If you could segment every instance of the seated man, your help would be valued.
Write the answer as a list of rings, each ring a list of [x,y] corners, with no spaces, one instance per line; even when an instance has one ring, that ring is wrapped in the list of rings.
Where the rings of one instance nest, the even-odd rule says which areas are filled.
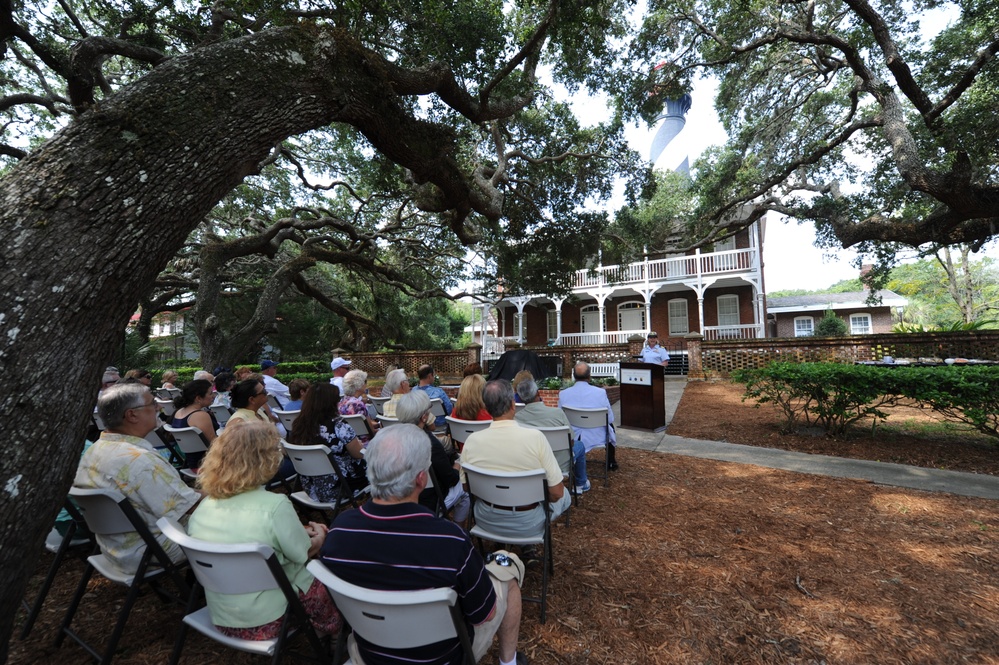
[[[415,389],[425,392],[430,399],[441,399],[445,415],[439,416],[435,419],[435,427],[439,429],[445,426],[446,422],[445,418],[452,413],[453,406],[450,399],[443,389],[434,385],[436,376],[433,366],[426,364],[419,368],[417,374],[419,382]]]
[[[373,499],[359,509],[342,512],[333,523],[320,553],[320,559],[338,576],[355,585],[378,590],[410,590],[445,587],[454,588],[458,595],[458,606],[470,627],[475,661],[483,657],[498,632],[500,665],[526,665],[526,658],[516,652],[521,616],[521,594],[516,579],[501,581],[487,574],[483,561],[465,532],[452,522],[439,518],[416,501],[426,485],[432,452],[426,434],[414,425],[398,424],[380,431],[372,440],[366,451],[367,474]],[[461,664],[457,638],[411,650],[375,649],[360,637],[348,643],[352,662],[417,663],[428,665]]]
[[[343,379],[350,370],[351,360],[338,357],[332,360],[330,365],[333,376],[330,380],[331,384],[336,385],[342,396],[344,393],[344,386]]]
[[[559,397],[559,406],[575,408],[606,408],[608,412],[608,422],[614,424],[613,412],[606,391],[590,384],[591,375],[589,366],[584,361],[576,364],[573,371],[574,385],[561,391]],[[573,427],[574,434],[584,445],[587,453],[591,450],[605,445],[606,441],[605,430],[597,428],[581,428]],[[616,461],[616,434],[612,425],[609,430],[611,444],[607,449],[609,470],[617,470],[619,467]]]
[[[526,406],[516,412],[515,420],[522,425],[533,427],[569,427],[570,423],[561,408],[547,407],[538,395],[538,387],[533,378],[523,380],[518,384],[517,393],[524,401]],[[573,436],[572,457],[577,494],[591,490],[591,485],[587,478],[586,467],[585,446]],[[568,461],[562,468],[563,474],[569,476]]]
[[[98,412],[106,427],[98,440],[82,456],[74,482],[76,487],[88,489],[114,489],[125,495],[143,518],[168,555],[176,562],[184,559],[181,548],[161,534],[155,523],[161,516],[179,520],[192,511],[200,499],[199,493],[187,486],[172,466],[155,451],[151,443],[143,438],[158,425],[157,415],[158,407],[149,389],[140,383],[114,385],[106,389],[98,400]],[[103,554],[124,572],[135,573],[146,547],[136,532],[101,536],[97,538]]]
[[[264,386],[268,394],[277,398],[283,409],[285,404],[291,400],[289,388],[282,382],[276,378],[278,363],[269,359],[261,362],[261,373]]]
[[[515,396],[511,383],[503,378],[487,382],[483,392],[483,399],[486,409],[494,419],[488,428],[469,435],[462,451],[461,463],[498,471],[522,471],[542,469],[546,472],[552,521],[569,508],[571,497],[564,490],[563,473],[545,436],[536,430],[520,427],[515,420]],[[541,530],[545,518],[543,506],[496,506],[477,500],[474,504],[475,521],[491,531],[512,538],[533,536]],[[539,554],[534,547],[524,552],[526,558],[533,559]],[[463,482],[466,476],[462,470]]]
[[[647,341],[641,352],[642,363],[656,364],[668,366],[670,357],[665,348],[659,345],[657,333],[653,331],[648,334]]]

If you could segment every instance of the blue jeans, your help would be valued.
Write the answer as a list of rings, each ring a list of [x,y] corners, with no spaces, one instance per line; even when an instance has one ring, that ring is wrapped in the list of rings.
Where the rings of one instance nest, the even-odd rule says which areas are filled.
[[[587,481],[586,462],[586,453],[584,444],[578,438],[574,443],[572,451],[573,453],[573,465],[576,485],[581,486],[585,485]]]

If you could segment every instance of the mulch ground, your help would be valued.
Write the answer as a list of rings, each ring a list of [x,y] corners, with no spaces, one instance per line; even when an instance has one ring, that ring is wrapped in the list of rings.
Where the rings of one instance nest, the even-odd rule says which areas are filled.
[[[571,513],[571,527],[561,522],[554,528],[556,572],[549,591],[548,623],[541,625],[537,606],[525,605],[520,644],[535,665],[599,663],[999,663],[999,502],[877,486],[869,483],[796,474],[790,472],[634,450],[619,451],[620,470],[612,475],[610,489],[595,484]],[[734,441],[760,411],[738,401],[720,401],[734,390],[727,384],[690,384],[669,433],[692,436],[687,414],[702,411],[715,419],[701,438]],[[167,658],[181,613],[147,596],[138,602],[115,663],[164,663]],[[88,663],[77,646],[51,647],[61,613],[82,568],[75,562],[65,565],[41,619],[28,641],[11,643],[10,663]],[[100,643],[124,594],[106,583],[94,582],[81,610],[80,631]],[[259,659],[227,651],[192,635],[181,663],[259,663]],[[941,460],[965,470],[995,473],[994,460],[982,466],[941,455],[941,441],[925,441],[934,467]],[[531,568],[524,592],[537,593],[541,573]],[[51,558],[41,557],[30,586],[35,589]],[[821,447],[819,437],[782,437],[789,448],[797,438]],[[978,442],[963,453],[977,460]]]

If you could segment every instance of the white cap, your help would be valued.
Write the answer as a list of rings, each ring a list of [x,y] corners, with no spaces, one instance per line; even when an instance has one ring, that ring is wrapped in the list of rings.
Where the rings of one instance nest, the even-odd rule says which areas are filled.
[[[338,357],[333,359],[330,364],[331,371],[335,371],[342,367],[347,366],[351,364],[350,360]]]

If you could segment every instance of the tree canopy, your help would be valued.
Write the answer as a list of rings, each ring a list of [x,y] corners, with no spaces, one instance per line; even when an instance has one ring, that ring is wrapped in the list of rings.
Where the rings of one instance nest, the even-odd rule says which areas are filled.
[[[994,111],[999,101],[999,11],[988,1],[953,2],[837,0],[741,3],[705,0],[678,3],[651,0],[639,34],[626,54],[631,66],[621,71],[619,110],[626,117],[654,118],[664,98],[686,90],[694,74],[710,70],[721,79],[716,108],[730,137],[728,144],[711,150],[695,164],[692,188],[699,206],[687,220],[688,242],[695,244],[732,229],[718,224],[743,214],[746,224],[771,210],[814,223],[824,244],[858,248],[889,268],[899,246],[933,248],[962,242],[978,247],[999,230],[999,120]]]

